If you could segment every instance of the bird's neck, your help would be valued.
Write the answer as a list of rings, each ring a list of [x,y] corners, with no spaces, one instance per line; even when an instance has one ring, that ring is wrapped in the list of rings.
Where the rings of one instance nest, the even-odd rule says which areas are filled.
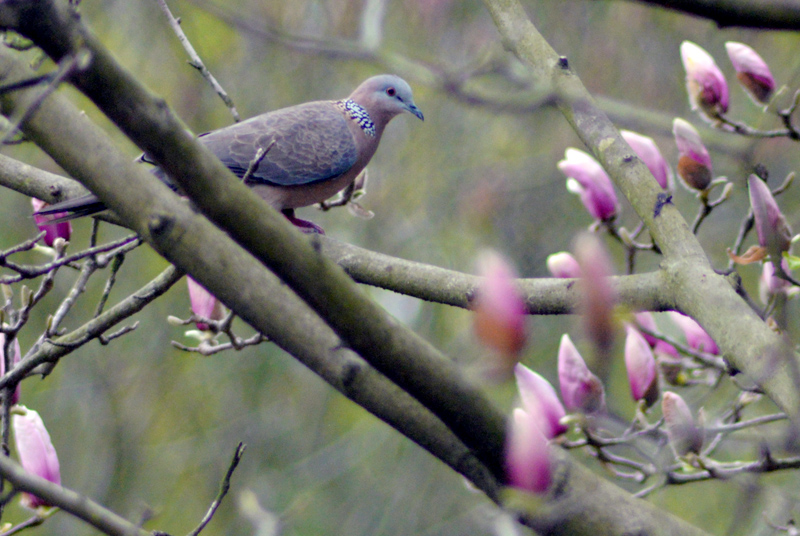
[[[367,137],[374,137],[379,134],[377,131],[375,122],[366,109],[352,99],[345,99],[334,102],[336,105],[348,119],[355,123]]]

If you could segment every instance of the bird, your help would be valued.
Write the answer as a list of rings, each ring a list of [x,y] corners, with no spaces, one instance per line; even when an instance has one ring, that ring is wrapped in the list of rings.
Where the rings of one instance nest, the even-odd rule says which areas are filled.
[[[320,203],[352,184],[367,165],[376,151],[385,127],[395,117],[403,113],[409,113],[424,121],[424,115],[414,103],[411,86],[397,75],[383,74],[366,79],[346,98],[338,100],[314,101],[268,112],[228,126],[199,135],[197,139],[239,178],[273,208],[283,213],[285,217],[302,231],[324,233],[319,225],[294,217],[294,209]],[[40,215],[58,215],[52,222],[63,221],[94,214],[107,209],[102,200],[90,194],[50,205],[35,214]],[[174,190],[178,190],[160,168],[155,167],[150,171]],[[153,164],[145,153],[138,160]]]

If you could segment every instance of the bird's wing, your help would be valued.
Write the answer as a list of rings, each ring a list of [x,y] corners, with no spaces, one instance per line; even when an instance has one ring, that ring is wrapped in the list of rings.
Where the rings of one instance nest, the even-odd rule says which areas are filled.
[[[243,177],[253,161],[259,148],[268,150],[250,177],[249,182],[286,186],[307,184],[332,179],[344,174],[356,163],[358,156],[357,146],[343,115],[331,101],[319,101],[270,112],[230,126],[201,135],[199,139],[229,168],[239,177]]]

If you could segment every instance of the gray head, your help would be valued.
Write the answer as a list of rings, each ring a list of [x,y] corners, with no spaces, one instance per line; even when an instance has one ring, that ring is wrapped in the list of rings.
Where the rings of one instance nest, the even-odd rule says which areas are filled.
[[[407,82],[395,75],[384,74],[369,78],[355,89],[349,98],[364,107],[375,122],[381,122],[385,125],[390,119],[401,113],[407,112],[412,114],[424,121],[424,116],[414,103],[411,89]]]

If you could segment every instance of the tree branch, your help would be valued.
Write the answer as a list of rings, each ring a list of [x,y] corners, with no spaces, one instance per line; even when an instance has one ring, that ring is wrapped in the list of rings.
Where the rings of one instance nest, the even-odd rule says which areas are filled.
[[[800,30],[800,2],[793,0],[760,0],[756,2],[749,0],[634,0],[632,1],[650,4],[712,20],[721,28],[732,27],[740,27],[770,30]]]
[[[26,472],[20,465],[3,455],[0,459],[0,473],[10,482],[14,489],[18,491],[31,493],[85,521],[86,523],[111,536],[150,536],[149,532],[128,521],[84,496],[70,489],[60,486],[40,477]]]

